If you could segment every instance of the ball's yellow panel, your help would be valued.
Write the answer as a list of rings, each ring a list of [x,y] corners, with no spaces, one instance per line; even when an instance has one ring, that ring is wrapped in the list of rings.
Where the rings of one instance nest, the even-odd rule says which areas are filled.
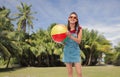
[[[55,25],[51,30],[51,35],[59,34],[64,33],[68,32],[67,31],[67,27],[66,26],[62,24],[57,24],[59,25]]]

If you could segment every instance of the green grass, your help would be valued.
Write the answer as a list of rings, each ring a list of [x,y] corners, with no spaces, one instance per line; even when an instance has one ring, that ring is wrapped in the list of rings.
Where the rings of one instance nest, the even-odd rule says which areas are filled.
[[[6,69],[0,69],[0,77],[68,77],[67,74],[67,72],[66,67],[43,67],[45,68],[37,67],[25,67],[27,68],[22,68]],[[82,67],[82,71],[83,77],[120,77],[120,67],[110,66],[92,66],[94,67],[88,66],[90,67]],[[74,70],[74,77],[77,77],[75,69]]]

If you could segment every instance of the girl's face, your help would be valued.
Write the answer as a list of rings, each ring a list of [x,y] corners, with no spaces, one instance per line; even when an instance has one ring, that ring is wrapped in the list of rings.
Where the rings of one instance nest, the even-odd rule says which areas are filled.
[[[68,19],[70,23],[71,24],[75,24],[76,23],[78,18],[77,17],[75,14],[71,14]]]

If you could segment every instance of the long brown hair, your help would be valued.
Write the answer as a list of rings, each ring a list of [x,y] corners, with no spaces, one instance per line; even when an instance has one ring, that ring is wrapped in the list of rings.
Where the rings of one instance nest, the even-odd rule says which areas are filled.
[[[79,23],[78,16],[76,12],[71,12],[69,16],[73,14],[75,14],[77,18],[77,22],[75,24],[75,31],[79,25]],[[68,26],[67,27],[70,32],[70,23],[68,19]]]

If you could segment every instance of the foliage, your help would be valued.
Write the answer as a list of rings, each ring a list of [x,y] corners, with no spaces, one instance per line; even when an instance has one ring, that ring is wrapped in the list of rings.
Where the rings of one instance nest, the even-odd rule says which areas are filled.
[[[114,56],[115,56],[114,60],[115,59],[114,61],[114,65],[119,65],[120,67],[120,41],[116,47],[115,45],[115,51],[116,51]]]
[[[106,40],[104,36],[98,33],[98,31],[93,30],[83,29],[83,36],[82,41],[80,46],[84,53],[85,53],[86,59],[83,63],[83,65],[93,65],[97,64],[98,61],[96,60],[100,57],[98,56],[101,56],[102,53],[107,53],[111,52],[111,47],[110,42]]]
[[[21,1],[21,6],[18,6],[17,9],[19,10],[19,14],[16,14],[17,18],[19,18],[17,25],[18,25],[18,31],[21,31],[26,32],[26,28],[28,25],[28,29],[33,28],[33,24],[32,19],[34,19],[33,15],[32,17],[33,12],[32,14],[31,9],[32,5],[27,5],[26,3],[22,3]]]
[[[15,53],[19,53],[19,49],[16,44],[16,43],[13,38],[15,33],[14,31],[13,24],[11,22],[10,17],[8,17],[10,13],[10,10],[9,10],[4,7],[2,8],[0,8],[0,51],[1,55],[5,61],[8,60],[6,68],[7,67],[8,67],[11,57],[20,57],[18,56],[20,55]]]
[[[0,7],[0,30],[6,30],[13,31],[14,30],[13,27],[14,27],[12,23],[11,22],[11,18],[9,17],[10,13],[10,10],[5,8],[6,7]]]

